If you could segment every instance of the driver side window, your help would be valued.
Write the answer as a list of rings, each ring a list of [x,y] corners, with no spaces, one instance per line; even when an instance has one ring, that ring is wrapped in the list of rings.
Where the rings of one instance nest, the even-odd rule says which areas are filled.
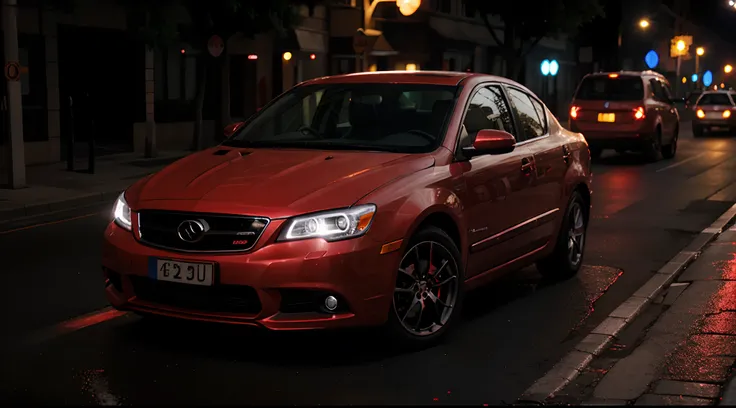
[[[460,147],[467,147],[473,144],[479,131],[487,129],[499,130],[507,132],[513,135],[514,131],[512,119],[508,105],[506,102],[501,89],[499,85],[492,85],[481,88],[472,98],[470,104],[465,114],[465,118],[463,124],[464,131],[461,136]]]

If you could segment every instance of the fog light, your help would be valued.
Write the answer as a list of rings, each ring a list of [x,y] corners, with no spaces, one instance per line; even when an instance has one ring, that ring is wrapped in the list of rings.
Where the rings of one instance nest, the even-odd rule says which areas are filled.
[[[333,311],[337,308],[338,304],[338,303],[337,299],[333,296],[330,295],[325,298],[324,304],[327,310],[332,311]]]

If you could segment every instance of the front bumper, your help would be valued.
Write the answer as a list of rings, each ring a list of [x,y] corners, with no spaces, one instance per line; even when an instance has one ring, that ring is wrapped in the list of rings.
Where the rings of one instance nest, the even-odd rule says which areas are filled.
[[[259,326],[274,330],[322,329],[355,326],[381,325],[388,317],[396,274],[402,251],[380,255],[381,245],[367,236],[330,243],[320,239],[313,239],[281,243],[273,243],[281,221],[273,221],[267,228],[253,252],[238,254],[197,254],[172,252],[143,245],[134,238],[133,234],[111,223],[105,231],[102,261],[106,295],[112,306],[119,309],[186,319]],[[215,280],[212,287],[201,287],[180,283],[158,281],[149,277],[149,263],[158,258],[194,262],[213,262],[215,266]],[[338,309],[331,313],[319,308],[327,294],[338,298]]]

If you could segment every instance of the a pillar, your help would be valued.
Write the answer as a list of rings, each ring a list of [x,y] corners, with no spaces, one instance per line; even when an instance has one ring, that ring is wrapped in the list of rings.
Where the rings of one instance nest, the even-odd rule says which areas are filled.
[[[8,145],[6,151],[8,155],[8,161],[9,187],[15,189],[25,187],[26,183],[22,111],[21,81],[6,81],[7,91],[9,132]],[[3,0],[3,22],[5,62],[19,62],[17,22],[17,0]]]
[[[154,114],[155,99],[154,98],[155,83],[154,70],[154,52],[152,48],[146,47],[145,56],[145,101],[146,111],[145,132],[144,155],[146,158],[157,157],[156,138],[156,126]]]

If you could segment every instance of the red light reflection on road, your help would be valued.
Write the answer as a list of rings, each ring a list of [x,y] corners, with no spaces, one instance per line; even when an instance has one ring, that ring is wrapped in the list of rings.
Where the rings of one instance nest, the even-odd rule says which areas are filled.
[[[125,312],[112,309],[109,310],[82,317],[62,323],[57,326],[58,330],[64,332],[78,330],[116,318],[125,314]]]

